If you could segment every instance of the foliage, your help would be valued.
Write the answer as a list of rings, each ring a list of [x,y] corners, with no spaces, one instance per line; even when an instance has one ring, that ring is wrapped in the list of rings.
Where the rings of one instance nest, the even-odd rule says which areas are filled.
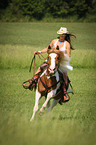
[[[17,21],[25,18],[23,17],[27,17],[29,18],[28,21],[32,21],[32,19],[41,20],[45,17],[49,15],[54,18],[62,18],[62,19],[70,17],[76,16],[77,18],[77,20],[82,19],[82,20],[87,18],[86,17],[89,15],[92,16],[94,15],[94,22],[95,20],[95,15],[93,14],[96,14],[96,2],[93,0],[76,0],[72,1],[68,0],[3,0],[2,2],[1,0],[0,6],[1,10],[0,11],[1,14],[0,15],[1,20],[7,19],[7,20],[9,19],[10,22],[12,16],[13,17],[17,17],[15,18]],[[6,2],[6,6],[5,4]],[[7,16],[8,18],[6,18]]]
[[[45,10],[44,5],[44,0],[39,1],[41,0],[31,0],[33,1],[29,0],[20,0],[19,2],[18,0],[19,7],[22,11],[22,14],[25,15],[29,15],[31,17],[35,17],[37,19],[41,19],[43,17],[44,13],[44,8]]]

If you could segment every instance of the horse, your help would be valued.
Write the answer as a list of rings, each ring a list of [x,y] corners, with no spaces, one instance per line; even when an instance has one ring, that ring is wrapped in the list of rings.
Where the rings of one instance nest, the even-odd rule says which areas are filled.
[[[59,69],[58,70],[60,62],[64,56],[63,52],[60,51],[58,47],[58,45],[55,49],[51,47],[50,46],[49,44],[48,50],[47,53],[48,51],[48,56],[47,61],[48,65],[46,69],[44,71],[40,76],[37,83],[35,99],[35,105],[34,107],[32,116],[30,120],[31,121],[33,120],[35,115],[38,110],[38,107],[40,99],[43,96],[45,96],[46,99],[44,103],[41,108],[40,107],[39,113],[40,115],[43,111],[44,113],[44,108],[48,108],[47,110],[48,112],[52,110],[55,105],[56,107],[56,105],[60,100],[63,94],[63,92],[61,88],[60,76]],[[53,98],[53,101],[51,105],[48,105],[51,103],[49,103],[52,98]]]

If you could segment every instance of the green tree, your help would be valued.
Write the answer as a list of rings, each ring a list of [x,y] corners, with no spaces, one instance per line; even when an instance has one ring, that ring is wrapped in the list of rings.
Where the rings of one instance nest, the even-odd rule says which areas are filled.
[[[88,6],[85,0],[77,0],[76,4],[75,5],[76,13],[79,19],[80,18],[85,17],[87,12],[88,12]]]
[[[65,16],[66,17],[69,13],[69,5],[66,1],[60,0],[46,0],[45,5],[47,14],[48,13],[49,13],[54,17],[64,17]]]
[[[28,16],[33,17],[37,19],[41,19],[44,15],[45,7],[44,9],[44,4],[45,0],[18,0],[19,2],[19,7],[22,11],[23,15],[30,15]]]
[[[8,18],[5,20],[12,18],[15,20],[16,17],[18,21],[19,18],[23,17],[28,16],[28,20],[34,18],[39,20],[43,18],[46,14],[50,15],[56,18],[65,18],[69,16],[76,16],[79,18],[77,19],[85,18],[89,16],[95,18],[96,10],[96,4],[95,0],[72,0],[74,1],[66,0],[1,0],[0,3],[0,19],[5,18],[3,19]]]

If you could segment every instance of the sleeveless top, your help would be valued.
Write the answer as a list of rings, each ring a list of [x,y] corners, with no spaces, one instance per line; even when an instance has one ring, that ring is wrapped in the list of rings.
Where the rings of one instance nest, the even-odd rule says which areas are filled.
[[[63,51],[64,54],[67,54],[66,49],[66,41],[64,41],[64,43],[63,47],[62,47],[58,50]],[[57,42],[60,40],[58,38],[54,45],[56,47],[57,46]]]
[[[63,52],[64,54],[64,58],[60,64],[59,70],[62,72],[66,72],[70,70],[73,70],[73,67],[69,64],[70,58],[67,54],[66,47],[66,41],[64,41],[64,43],[63,48],[62,46],[59,50]],[[57,43],[59,40],[58,38],[54,45],[56,49]]]

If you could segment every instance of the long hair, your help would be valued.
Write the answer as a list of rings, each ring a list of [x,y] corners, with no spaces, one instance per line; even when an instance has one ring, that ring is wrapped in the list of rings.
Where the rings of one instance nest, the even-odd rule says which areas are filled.
[[[65,37],[65,40],[69,42],[70,46],[71,49],[74,50],[75,50],[72,45],[71,40],[71,36],[76,38],[76,36],[68,32]],[[58,38],[60,38],[59,36]]]

